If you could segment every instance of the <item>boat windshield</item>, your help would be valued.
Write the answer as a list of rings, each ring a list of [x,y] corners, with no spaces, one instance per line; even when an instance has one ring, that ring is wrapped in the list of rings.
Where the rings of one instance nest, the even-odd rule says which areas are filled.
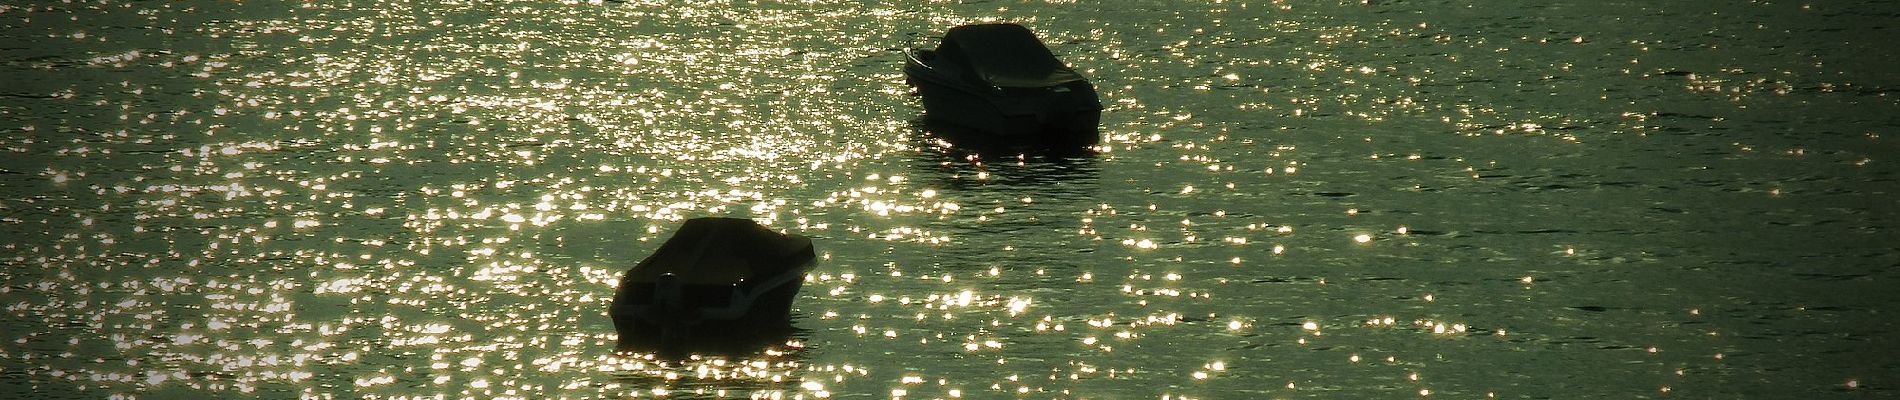
[[[685,222],[678,231],[657,250],[628,272],[625,279],[636,282],[654,282],[663,274],[674,274],[682,284],[728,285],[771,277],[803,263],[810,258],[810,239],[799,236],[788,236],[771,230],[746,219],[728,218],[695,218]]]
[[[948,31],[937,48],[938,56],[959,64],[968,65],[972,78],[1000,87],[1044,87],[1082,80],[1082,76],[1055,57],[1045,45],[1028,28],[1015,24],[980,24],[954,27]]]

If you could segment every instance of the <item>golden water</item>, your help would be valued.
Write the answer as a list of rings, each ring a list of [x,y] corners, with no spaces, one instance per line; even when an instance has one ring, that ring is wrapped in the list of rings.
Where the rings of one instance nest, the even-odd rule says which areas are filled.
[[[1554,398],[1891,396],[1897,386],[1894,279],[1899,108],[1889,2],[1684,4],[1644,2],[1475,3],[1438,1],[940,2],[887,6],[845,2],[350,2],[74,1],[0,5],[0,243],[1,397],[589,398],[593,397],[880,398]],[[685,217],[741,216],[814,239],[822,256],[794,306],[793,335],[731,353],[675,359],[612,352],[615,334],[605,313],[617,275],[646,255]],[[968,151],[918,127],[919,105],[902,82],[900,51],[962,22],[1013,21],[1028,25],[1102,91],[1104,143],[1083,157]]]

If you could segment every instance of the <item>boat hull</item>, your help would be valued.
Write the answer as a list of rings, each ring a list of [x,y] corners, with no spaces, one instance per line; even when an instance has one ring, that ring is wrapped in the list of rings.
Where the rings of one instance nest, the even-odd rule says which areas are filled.
[[[950,66],[928,60],[929,50],[917,50],[907,61],[905,69],[907,82],[915,88],[925,111],[925,118],[937,122],[962,126],[993,135],[998,139],[1043,141],[1063,143],[1092,144],[1099,140],[1100,103],[1094,87],[1086,81],[1079,80],[1043,87],[1019,88],[981,87],[954,77]]]
[[[799,278],[774,287],[761,288],[756,296],[743,304],[724,303],[714,304],[688,302],[679,306],[669,306],[652,302],[641,304],[632,301],[616,305],[611,314],[619,336],[617,348],[621,350],[691,344],[695,341],[728,339],[741,340],[755,334],[762,334],[782,330],[789,325],[792,304],[801,289],[805,268],[787,272],[798,274]],[[732,298],[746,297],[740,288],[733,286],[682,287],[685,292],[715,293]]]

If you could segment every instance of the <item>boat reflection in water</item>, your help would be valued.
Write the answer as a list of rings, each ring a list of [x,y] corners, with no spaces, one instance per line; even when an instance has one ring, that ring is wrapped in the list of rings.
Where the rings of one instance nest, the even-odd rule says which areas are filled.
[[[797,389],[797,375],[805,369],[809,331],[782,323],[757,329],[750,329],[691,335],[676,342],[660,344],[657,337],[639,336],[653,342],[636,342],[632,348],[622,349],[607,361],[597,366],[612,381],[606,386],[630,390],[625,397],[637,398],[652,394],[701,398],[761,397],[780,398],[771,394]]]
[[[1093,85],[1079,73],[1061,61],[1027,28],[1014,24],[980,24],[954,27],[947,32],[935,49],[913,49],[908,51],[904,68],[907,83],[914,87],[922,100],[926,117],[937,121],[967,127],[1001,139],[1046,142],[1054,144],[1093,144],[1099,141],[1098,127],[1102,106]]]
[[[697,218],[688,220],[660,248],[623,275],[609,312],[619,335],[617,350],[657,350],[666,353],[703,350],[744,352],[784,341],[794,333],[790,323],[790,306],[815,260],[813,246],[808,238],[776,232],[745,218]]]
[[[916,177],[948,189],[1016,189],[1033,190],[1042,195],[1064,196],[1069,194],[1093,196],[1089,194],[1069,192],[1093,187],[1100,174],[1100,159],[1093,147],[1080,145],[1052,146],[1046,143],[1028,143],[998,139],[970,128],[918,118],[910,121],[914,134],[911,141],[918,150],[909,164],[920,174]]]

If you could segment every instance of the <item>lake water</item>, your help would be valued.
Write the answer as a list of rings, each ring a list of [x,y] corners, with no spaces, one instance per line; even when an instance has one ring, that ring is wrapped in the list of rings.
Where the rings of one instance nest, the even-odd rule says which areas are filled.
[[[0,243],[1,398],[649,398],[1745,398],[1894,397],[1900,385],[1896,274],[1900,261],[1900,54],[1892,45],[1900,4],[1890,1],[1781,2],[1149,1],[976,1],[887,6],[848,1],[375,2],[67,1],[0,5]],[[656,248],[683,218],[736,215],[814,239],[822,256],[794,305],[793,334],[738,351],[677,359],[611,352],[616,336],[606,312],[617,276]],[[968,150],[919,127],[920,106],[901,79],[902,51],[961,23],[1023,22],[1101,88],[1103,144],[1084,156]]]

